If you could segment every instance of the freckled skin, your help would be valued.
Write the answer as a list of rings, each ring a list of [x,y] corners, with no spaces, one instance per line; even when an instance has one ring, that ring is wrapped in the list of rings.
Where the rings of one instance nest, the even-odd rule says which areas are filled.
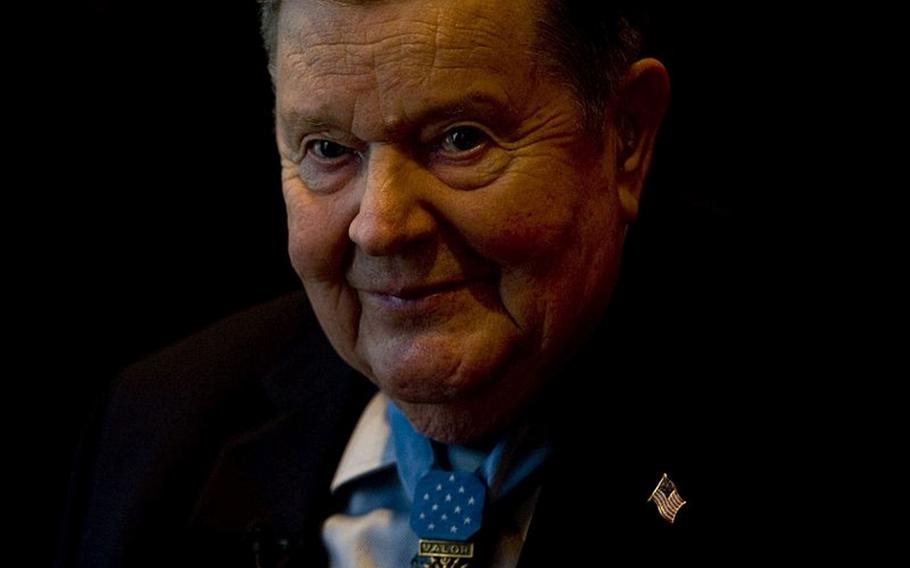
[[[622,104],[641,126],[636,147],[622,154],[615,126],[608,124],[603,145],[578,129],[580,117],[568,86],[545,76],[534,44],[535,0],[503,3],[470,0],[382,2],[364,6],[346,6],[322,0],[285,1],[279,21],[279,46],[276,62],[277,134],[288,215],[290,257],[326,333],[339,354],[395,400],[418,429],[442,442],[469,442],[492,433],[517,415],[603,312],[616,279],[625,227],[633,218],[667,96],[666,71],[653,59],[637,63],[630,72],[630,93],[646,92],[649,105]],[[461,126],[481,135],[466,151],[449,135]],[[321,153],[320,140],[331,141],[340,155]],[[445,106],[446,114],[428,112]]]

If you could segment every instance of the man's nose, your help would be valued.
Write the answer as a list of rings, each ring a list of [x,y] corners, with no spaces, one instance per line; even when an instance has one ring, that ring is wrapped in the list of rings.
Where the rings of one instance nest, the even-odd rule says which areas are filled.
[[[370,256],[385,256],[395,254],[415,243],[425,240],[436,231],[436,221],[422,198],[421,183],[427,183],[419,166],[399,150],[390,145],[380,145],[370,150],[363,181],[364,185],[358,211],[349,226],[349,238]]]

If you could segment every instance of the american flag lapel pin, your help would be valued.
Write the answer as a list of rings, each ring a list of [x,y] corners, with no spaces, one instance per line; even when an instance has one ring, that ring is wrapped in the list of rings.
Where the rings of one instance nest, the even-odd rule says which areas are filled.
[[[674,483],[669,478],[665,472],[648,500],[650,502],[654,502],[660,515],[666,520],[672,524],[675,520],[677,513],[686,502],[680,495]]]

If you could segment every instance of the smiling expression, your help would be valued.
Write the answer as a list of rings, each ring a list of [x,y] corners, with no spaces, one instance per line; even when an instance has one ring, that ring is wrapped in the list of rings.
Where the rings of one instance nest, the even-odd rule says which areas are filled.
[[[324,330],[338,353],[398,403],[418,429],[443,442],[480,437],[514,416],[539,389],[605,308],[617,273],[625,225],[617,190],[612,136],[603,144],[578,128],[581,117],[570,88],[544,71],[535,42],[536,1],[384,2],[353,6],[319,0],[284,2],[280,19],[276,64],[277,130],[289,224],[289,254]]]

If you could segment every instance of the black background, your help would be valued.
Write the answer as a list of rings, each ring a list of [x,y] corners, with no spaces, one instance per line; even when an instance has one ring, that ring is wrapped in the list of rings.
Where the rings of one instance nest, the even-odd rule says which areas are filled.
[[[272,97],[254,2],[133,3],[98,0],[78,7],[54,31],[53,50],[39,66],[40,114],[34,134],[40,157],[34,167],[28,205],[34,214],[26,240],[36,244],[24,263],[28,323],[23,326],[31,367],[46,395],[41,409],[53,418],[49,491],[41,494],[54,513],[41,532],[54,533],[72,452],[95,397],[118,369],[227,314],[299,287],[286,257],[286,227],[272,133]],[[768,47],[768,36],[787,34],[771,15],[714,8],[674,8],[652,13],[650,53],[662,58],[670,72],[674,97],[658,146],[640,221],[630,234],[622,292],[639,315],[634,332],[663,346],[681,345],[673,355],[736,362],[730,373],[748,377],[766,363],[740,351],[755,344],[750,321],[766,307],[764,284],[754,267],[762,259],[743,211],[762,203],[773,171],[767,165],[777,117],[780,82],[766,79],[786,73]],[[761,352],[785,349],[784,335],[762,341]]]

